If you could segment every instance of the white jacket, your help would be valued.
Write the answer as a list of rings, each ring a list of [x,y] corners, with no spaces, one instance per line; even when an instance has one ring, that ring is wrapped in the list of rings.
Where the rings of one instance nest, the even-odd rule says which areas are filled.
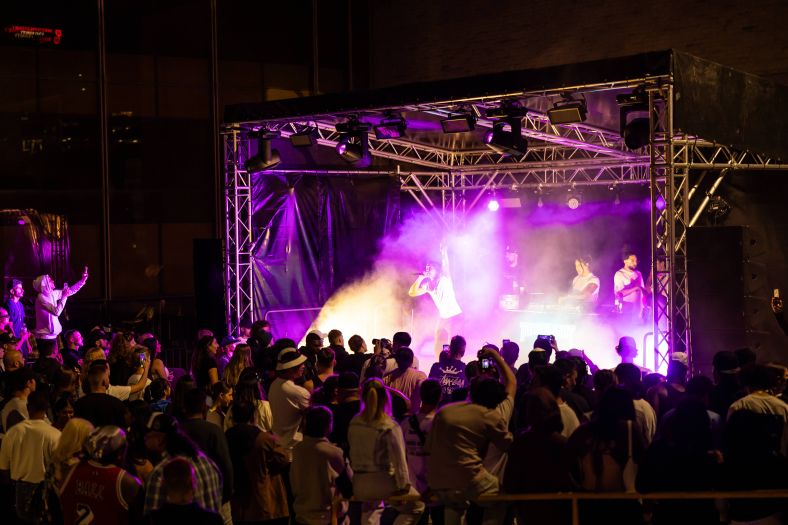
[[[387,418],[383,421],[371,424],[366,423],[358,414],[351,421],[348,432],[348,438],[350,449],[350,461],[354,472],[358,474],[377,472],[385,472],[393,477],[398,489],[402,489],[409,486],[410,482],[409,478],[404,440],[401,428],[392,419]]]

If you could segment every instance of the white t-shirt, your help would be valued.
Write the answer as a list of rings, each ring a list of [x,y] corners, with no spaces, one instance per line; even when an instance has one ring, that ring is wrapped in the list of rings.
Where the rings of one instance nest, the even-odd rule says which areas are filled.
[[[8,416],[14,411],[19,412],[26,420],[28,417],[27,403],[26,399],[22,399],[17,397],[12,397],[5,405],[0,413],[0,417],[2,424],[2,430],[6,430],[6,424]]]
[[[626,268],[622,268],[617,271],[614,277],[614,292],[616,295],[629,286],[634,282],[637,282],[639,287],[645,287],[641,273],[636,270],[630,270]],[[637,291],[639,292],[631,293],[623,297],[623,301],[629,303],[640,303],[642,299],[642,291]]]
[[[41,483],[44,479],[47,465],[51,462],[52,454],[59,440],[61,432],[50,425],[48,421],[37,419],[33,420],[28,419],[13,426],[6,434],[0,448],[0,470],[9,470],[12,481],[22,481],[30,483]]]
[[[131,393],[131,386],[126,386],[110,385],[106,391],[107,394],[120,400],[120,401],[124,401],[129,400]]]
[[[462,311],[457,301],[453,285],[452,279],[442,274],[439,278],[437,286],[432,290],[428,290],[428,293],[432,298],[438,310],[440,319],[447,319],[459,315]]]
[[[587,301],[595,304],[598,300],[600,285],[600,279],[592,273],[590,273],[584,276],[577,275],[572,282],[572,292],[579,295],[586,289],[589,284],[595,284],[596,288]]]
[[[639,426],[646,441],[646,445],[650,445],[654,438],[656,431],[657,422],[656,418],[656,414],[652,406],[645,399],[635,399],[633,402],[635,410],[636,420],[637,425]]]
[[[574,431],[580,426],[579,420],[573,409],[565,403],[559,403],[559,410],[563,425],[563,431],[561,432],[562,436],[569,438]]]
[[[269,391],[269,400],[272,418],[272,428],[274,433],[279,436],[282,447],[288,451],[288,459],[292,460],[292,450],[296,443],[301,442],[303,438],[300,429],[303,413],[310,405],[310,394],[308,390],[295,384],[292,380],[286,380],[278,377],[272,384]]]

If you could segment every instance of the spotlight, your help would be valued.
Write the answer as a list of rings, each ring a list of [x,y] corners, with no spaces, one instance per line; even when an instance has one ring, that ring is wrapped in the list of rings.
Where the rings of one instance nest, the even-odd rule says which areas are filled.
[[[484,143],[493,150],[504,155],[522,155],[526,153],[527,149],[527,142],[521,134],[522,123],[519,117],[512,117],[495,123],[492,130],[488,131],[483,138]],[[509,129],[505,129],[508,125]]]
[[[455,114],[441,120],[441,125],[444,133],[458,133],[472,131],[475,127],[476,118],[471,114]]]
[[[537,207],[542,208],[544,205],[543,200],[541,194],[538,198],[537,205]]]
[[[582,198],[581,194],[573,189],[570,189],[567,197],[566,204],[570,209],[574,210],[580,207],[582,203]]]
[[[585,102],[581,101],[575,101],[570,99],[555,103],[553,108],[547,111],[548,117],[552,125],[578,123],[586,120],[587,110]]]
[[[336,146],[336,153],[347,162],[363,167],[367,166],[372,162],[368,150],[368,141],[366,136],[366,132],[359,132],[357,133],[350,133],[342,134]]]
[[[627,147],[632,150],[639,149],[649,144],[650,134],[650,127],[648,115],[649,109],[647,95],[641,90],[637,89],[631,93],[618,95],[616,100],[620,110],[620,133]],[[629,118],[634,113],[635,118]]]
[[[712,218],[714,224],[726,217],[731,210],[731,206],[722,196],[716,195],[711,195],[708,206],[706,210],[707,214]]]
[[[380,140],[401,138],[404,134],[406,129],[406,121],[401,117],[391,117],[389,118],[384,118],[379,124],[374,126],[375,136]]]
[[[625,144],[628,148],[634,150],[639,149],[649,144],[650,137],[649,120],[648,118],[635,118],[625,125],[622,137],[623,136]]]
[[[616,184],[613,184],[608,187],[609,191],[613,192],[614,194],[614,205],[620,205],[621,201],[620,197],[621,191]]]
[[[244,166],[247,172],[251,174],[257,173],[274,167],[279,164],[281,160],[278,150],[272,148],[271,145],[273,138],[278,137],[278,132],[266,130],[262,130],[253,133],[259,137],[257,154],[251,157],[245,161]]]
[[[489,201],[487,206],[489,211],[493,212],[497,212],[500,208],[500,204],[496,197],[493,194],[493,196]]]
[[[665,210],[666,206],[666,202],[664,198],[662,196],[658,196],[656,202],[656,208],[660,211],[661,211]]]
[[[315,143],[315,139],[316,131],[314,128],[309,128],[293,134],[290,137],[291,144],[295,147],[311,147]]]

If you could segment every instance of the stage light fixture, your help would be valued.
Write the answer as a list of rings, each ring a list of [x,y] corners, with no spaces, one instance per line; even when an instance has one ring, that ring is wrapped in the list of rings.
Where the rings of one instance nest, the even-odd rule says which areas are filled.
[[[489,211],[493,212],[497,212],[500,208],[500,204],[496,197],[494,195],[489,201],[487,206]]]
[[[527,140],[521,135],[522,125],[520,117],[511,117],[495,123],[492,129],[486,132],[483,140],[486,145],[495,151],[504,155],[524,155],[527,150]]]
[[[455,114],[441,120],[441,125],[444,133],[458,133],[471,131],[475,129],[475,124],[476,120],[475,116],[469,113],[462,114]]]
[[[336,146],[336,152],[340,157],[349,163],[354,164],[360,167],[366,167],[371,163],[371,159],[368,149],[368,142],[366,132],[357,132],[355,133],[346,133],[341,135]]]
[[[247,172],[251,174],[257,173],[274,167],[279,164],[281,160],[278,150],[272,148],[272,140],[280,135],[278,132],[269,130],[259,130],[249,134],[258,137],[258,153],[245,161],[244,166]]]
[[[582,195],[573,188],[569,190],[566,202],[567,206],[571,209],[574,210],[578,208],[582,205]]]
[[[649,144],[650,138],[650,127],[648,115],[649,111],[648,98],[645,92],[641,89],[636,89],[633,93],[617,95],[616,100],[620,110],[620,133],[627,147],[633,150],[639,149]]]
[[[649,120],[648,118],[634,118],[626,124],[622,135],[626,146],[630,149],[634,150],[639,149],[649,144],[650,139]]]
[[[614,193],[614,200],[613,202],[616,206],[621,204],[621,198],[620,200],[621,190],[616,183],[609,185],[608,190]]]
[[[407,125],[405,120],[401,116],[399,117],[391,116],[382,120],[379,124],[374,126],[374,131],[377,139],[381,140],[401,138],[405,133]]]
[[[547,111],[548,117],[552,125],[578,123],[586,121],[587,109],[584,101],[571,100],[562,101],[555,103],[553,108]]]
[[[311,147],[316,141],[316,130],[313,128],[308,128],[291,135],[290,139],[292,146],[297,147]]]
[[[539,195],[537,202],[537,207],[542,208],[544,205],[543,200],[541,195]]]

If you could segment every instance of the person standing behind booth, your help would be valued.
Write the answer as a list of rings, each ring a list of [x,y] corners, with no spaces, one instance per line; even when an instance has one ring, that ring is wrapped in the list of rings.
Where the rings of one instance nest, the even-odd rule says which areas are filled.
[[[623,254],[623,267],[616,272],[614,276],[614,292],[617,306],[625,320],[635,323],[641,322],[643,312],[645,293],[645,284],[641,273],[636,269],[638,261],[636,255],[630,250],[625,250]]]

